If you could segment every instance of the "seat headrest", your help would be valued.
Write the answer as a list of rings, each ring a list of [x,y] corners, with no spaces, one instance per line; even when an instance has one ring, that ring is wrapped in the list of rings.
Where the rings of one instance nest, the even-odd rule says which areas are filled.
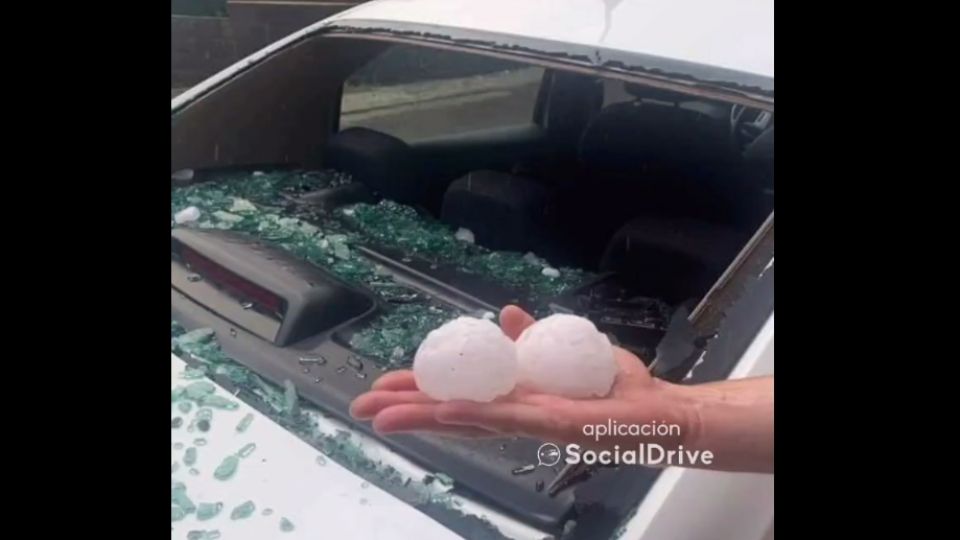
[[[326,166],[349,174],[354,180],[362,183],[381,196],[403,203],[412,204],[419,202],[424,185],[419,181],[411,148],[404,141],[384,133],[361,127],[356,127],[343,130],[332,136],[326,146],[322,160]]]
[[[723,168],[736,160],[736,154],[729,140],[729,134],[725,126],[713,119],[690,109],[674,106],[635,102],[615,104],[607,107],[591,121],[581,138],[579,156],[582,165],[594,170],[627,173],[664,168],[678,173],[703,174],[713,168]]]

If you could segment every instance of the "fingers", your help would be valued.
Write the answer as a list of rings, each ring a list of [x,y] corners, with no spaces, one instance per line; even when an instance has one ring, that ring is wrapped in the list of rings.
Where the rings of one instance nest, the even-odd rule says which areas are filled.
[[[550,409],[524,403],[480,403],[464,401],[452,401],[435,405],[435,419],[443,424],[476,427],[503,434],[531,436],[546,440],[565,439],[562,435],[570,428],[561,415],[549,414]]]
[[[396,405],[383,410],[374,417],[372,425],[376,432],[383,435],[407,432],[430,432],[440,435],[475,438],[495,437],[500,435],[489,430],[473,426],[447,425],[438,422],[435,417],[437,404],[405,404],[403,405]]]
[[[535,323],[535,319],[530,315],[517,306],[511,305],[507,305],[501,310],[500,317],[500,324],[503,331],[509,338],[515,341],[525,329]]]
[[[397,405],[410,404],[425,404],[436,403],[436,401],[421,392],[412,390],[400,390],[396,391],[384,390],[372,390],[355,398],[350,407],[350,415],[357,419],[364,420],[372,418],[386,408]]]
[[[398,370],[384,374],[371,384],[371,390],[381,390],[402,391],[407,390],[414,391],[418,389],[412,370]]]

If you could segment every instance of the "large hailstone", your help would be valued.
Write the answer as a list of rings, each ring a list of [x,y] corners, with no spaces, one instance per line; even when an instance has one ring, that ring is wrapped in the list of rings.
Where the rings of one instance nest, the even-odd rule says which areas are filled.
[[[432,398],[439,400],[461,399],[482,402],[488,402],[511,391],[515,386],[517,375],[517,359],[515,344],[504,335],[499,327],[488,320],[468,317],[459,317],[430,332],[419,346],[413,364],[413,371],[418,388]]]
[[[616,377],[618,369],[612,346],[607,336],[598,331],[592,322],[582,317],[566,314],[555,314],[539,321],[527,328],[516,342],[519,371],[518,382],[540,392],[574,398],[602,397],[608,394]]]

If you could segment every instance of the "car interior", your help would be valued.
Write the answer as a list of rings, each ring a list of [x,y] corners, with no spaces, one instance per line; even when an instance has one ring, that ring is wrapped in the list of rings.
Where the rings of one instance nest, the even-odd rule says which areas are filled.
[[[204,172],[229,167],[261,171],[265,163],[314,169],[332,169],[347,174],[354,183],[302,194],[301,203],[325,212],[358,202],[395,201],[455,229],[469,229],[478,245],[497,251],[537,254],[555,266],[579,268],[599,276],[573,292],[546,301],[551,310],[585,314],[617,342],[635,351],[649,364],[667,323],[646,324],[642,315],[652,301],[688,309],[703,298],[773,211],[773,112],[691,96],[629,80],[543,66],[527,121],[414,139],[396,134],[372,121],[344,123],[340,109],[350,76],[397,47],[433,51],[427,47],[378,41],[319,39],[305,42],[256,67],[174,115],[172,169],[196,168],[199,182]],[[229,337],[222,346],[235,358],[277,385],[290,378],[311,400],[349,423],[348,403],[376,378],[341,377],[332,371],[353,356],[348,338],[385,307],[370,293],[264,247],[173,228],[174,281],[172,295],[174,317],[187,328],[207,327]],[[493,441],[467,442],[413,434],[383,442],[418,463],[450,475],[459,489],[543,530],[558,532],[572,515],[595,526],[582,531],[610,532],[652,484],[658,471],[641,468],[615,475],[601,471],[578,488],[552,497],[541,489],[557,472],[546,468],[520,477],[510,472],[529,463],[538,441]],[[463,273],[372,245],[362,252],[428,296],[462,310],[497,308],[510,301],[530,306],[524,291],[486,285]],[[214,287],[187,278],[204,267],[234,280],[248,280],[282,298],[290,310],[279,322],[236,307],[236,293],[255,289],[245,284],[220,297]],[[330,371],[323,385],[312,384],[317,373],[302,375],[298,361],[305,355],[323,355]],[[530,66],[497,58],[496,74]],[[457,58],[473,55],[463,51],[442,51]]]

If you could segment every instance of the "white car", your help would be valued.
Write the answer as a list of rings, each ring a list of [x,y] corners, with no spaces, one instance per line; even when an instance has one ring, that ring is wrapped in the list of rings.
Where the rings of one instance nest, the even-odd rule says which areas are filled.
[[[388,369],[407,367],[424,333],[461,314],[487,317],[512,302],[540,316],[567,311],[588,317],[616,343],[637,353],[658,377],[689,384],[773,373],[773,2],[761,0],[376,0],[337,14],[270,45],[172,100],[172,538],[497,538],[754,539],[773,538],[773,476],[634,466],[592,469],[574,481],[557,484],[560,467],[541,465],[534,439],[454,440],[426,434],[382,437],[348,415],[349,402]]]

